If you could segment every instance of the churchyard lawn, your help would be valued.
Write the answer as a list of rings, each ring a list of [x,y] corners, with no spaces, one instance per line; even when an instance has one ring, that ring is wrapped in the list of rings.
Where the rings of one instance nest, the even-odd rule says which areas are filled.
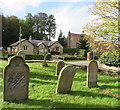
[[[120,98],[120,95],[118,95],[118,78],[114,76],[106,75],[98,73],[98,82],[97,84],[101,87],[89,87],[91,88],[86,87],[86,79],[87,71],[85,70],[76,69],[76,73],[74,79],[71,91],[69,94],[56,94],[56,90],[58,78],[58,76],[55,76],[56,72],[56,64],[54,63],[48,63],[49,67],[41,67],[42,63],[27,63],[30,69],[29,80],[29,98],[25,100],[16,101],[10,102],[4,101],[6,102],[2,102],[2,108],[47,108],[114,108],[118,107],[118,98]],[[8,62],[2,62],[0,69],[5,67],[6,66]],[[0,88],[2,88],[3,83],[3,79],[1,78]],[[3,94],[1,90],[0,93],[1,96]],[[0,76],[2,77],[1,73]]]

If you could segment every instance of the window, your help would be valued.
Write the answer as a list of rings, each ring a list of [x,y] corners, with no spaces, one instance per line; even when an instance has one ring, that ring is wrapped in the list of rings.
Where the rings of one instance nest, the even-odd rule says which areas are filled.
[[[15,52],[17,52],[17,48],[15,48]]]
[[[43,53],[43,49],[40,49],[40,52]]]
[[[55,47],[57,52],[59,51],[59,47]]]
[[[45,49],[45,53],[47,53],[47,49]]]
[[[7,51],[10,52],[10,47],[9,48],[8,46]]]
[[[24,50],[27,51],[28,49],[28,47],[26,46],[24,46]]]
[[[52,51],[54,51],[54,48],[52,48]]]

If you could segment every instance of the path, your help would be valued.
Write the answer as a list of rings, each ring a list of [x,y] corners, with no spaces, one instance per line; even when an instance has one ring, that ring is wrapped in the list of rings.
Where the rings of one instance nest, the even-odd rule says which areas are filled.
[[[107,66],[104,64],[100,64],[98,60],[97,63],[98,61],[98,66],[99,70],[102,70],[106,72],[118,73],[118,70],[120,71],[120,67],[119,70],[118,67],[111,66]],[[80,66],[87,66],[89,62],[90,61],[73,61],[69,62],[64,62],[69,65]]]

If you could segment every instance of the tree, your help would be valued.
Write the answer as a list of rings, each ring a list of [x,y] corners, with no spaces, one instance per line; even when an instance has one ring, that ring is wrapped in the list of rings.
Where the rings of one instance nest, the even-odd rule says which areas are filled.
[[[54,16],[53,15],[49,15],[49,16],[45,13],[39,13],[35,15],[34,18],[34,26],[33,27],[34,31],[33,29],[34,33],[35,39],[41,39],[45,38],[49,40],[51,40],[51,38],[55,38],[56,29],[56,25]]]
[[[65,41],[65,35],[64,37],[63,33],[61,29],[58,37],[58,42],[64,47],[68,46],[67,45]]]
[[[89,44],[87,40],[83,38],[82,39],[81,38],[77,44],[77,48],[80,49],[86,49],[84,50],[89,51]]]
[[[7,47],[11,44],[17,41],[18,41],[19,37],[19,19],[15,16],[10,16],[6,17],[2,16],[2,45],[3,47]]]
[[[43,38],[43,37],[47,36],[46,33],[47,23],[47,19],[48,17],[46,13],[39,13],[35,15],[34,18],[34,26],[33,27],[34,31],[33,29],[34,33],[35,39],[39,39],[42,40]]]
[[[103,38],[104,42],[108,42],[109,43],[115,47],[117,47],[118,43],[118,11],[120,8],[119,6],[118,8],[118,2],[115,0],[106,0],[106,2],[100,0],[96,0],[96,2],[94,3],[92,8],[90,8],[90,11],[92,15],[96,15],[98,17],[91,22],[92,23],[87,23],[83,28],[86,33],[90,34],[91,38],[92,38],[93,42],[95,42],[95,39],[93,41],[93,38],[94,38],[98,37]],[[86,36],[86,39],[90,39],[90,37]],[[99,49],[97,49],[100,51],[103,51]],[[93,47],[96,44],[94,43]],[[103,42],[102,40],[101,42]]]
[[[47,29],[49,42],[51,39],[51,38],[55,38],[56,29],[56,25],[54,16],[53,15],[49,15],[47,24],[48,28]]]

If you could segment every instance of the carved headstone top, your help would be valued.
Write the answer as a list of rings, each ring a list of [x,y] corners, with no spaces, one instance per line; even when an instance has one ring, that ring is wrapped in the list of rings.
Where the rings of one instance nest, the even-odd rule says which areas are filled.
[[[74,66],[65,66],[65,68],[64,66],[60,72],[60,75],[59,75],[57,87],[56,92],[59,93],[66,93],[70,92],[72,85],[73,80],[76,70]]]
[[[25,53],[24,52],[20,50],[17,54],[19,56],[21,56],[25,61]]]
[[[97,75],[98,69],[98,65],[97,61],[93,60],[94,61],[90,61],[87,68],[87,85],[86,86],[88,87],[93,86],[97,86]]]
[[[60,75],[59,74],[61,70],[65,65],[64,61],[58,61],[56,65],[56,75]]]
[[[20,56],[15,56],[11,58],[9,64],[5,67],[3,77],[3,99],[4,101],[8,101],[19,100],[28,98],[28,93],[29,77],[29,68],[27,64],[26,66],[24,59]]]

